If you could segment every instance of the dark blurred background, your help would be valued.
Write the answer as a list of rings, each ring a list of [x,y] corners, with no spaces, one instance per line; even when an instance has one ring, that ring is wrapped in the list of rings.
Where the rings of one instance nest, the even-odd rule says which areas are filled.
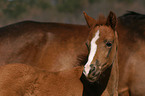
[[[88,13],[89,16],[96,18],[100,13],[105,15],[106,16],[107,16],[110,10],[116,13],[117,16],[120,16],[124,14],[127,10],[141,13],[145,13],[145,0],[0,0],[0,27],[6,25],[20,21],[27,20],[32,20],[46,22],[60,22],[65,23],[82,24],[86,24],[83,15],[83,11],[87,11],[85,12]]]

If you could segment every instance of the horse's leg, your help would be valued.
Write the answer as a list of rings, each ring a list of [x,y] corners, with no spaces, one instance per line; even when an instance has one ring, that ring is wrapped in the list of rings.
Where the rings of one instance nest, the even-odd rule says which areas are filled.
[[[107,90],[105,90],[101,96],[111,96]],[[113,96],[118,96],[118,91],[117,91],[115,92],[114,92]]]
[[[109,96],[109,92],[106,90],[105,89],[101,96]]]
[[[130,81],[130,79],[132,76],[133,75],[129,73],[132,73],[132,67],[130,65],[132,64],[126,64],[126,67],[125,65],[123,69],[121,68],[122,69],[118,71],[120,71],[119,74],[120,75],[119,80],[119,87],[118,92],[119,96],[129,96],[129,90],[130,90],[128,85]],[[120,68],[119,67],[119,69],[120,69]],[[128,71],[128,69],[129,69],[129,70]]]
[[[121,90],[119,90],[118,94],[119,92],[119,96],[129,96],[129,90],[127,86],[126,88],[125,88]]]
[[[118,91],[117,90],[115,91],[113,96],[118,96]]]

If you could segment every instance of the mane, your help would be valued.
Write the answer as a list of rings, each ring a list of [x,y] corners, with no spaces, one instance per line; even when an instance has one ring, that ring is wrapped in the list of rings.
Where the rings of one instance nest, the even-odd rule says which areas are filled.
[[[143,14],[142,14],[135,12],[131,11],[127,11],[127,13],[119,17],[118,18],[119,25],[123,26],[126,30],[127,28],[128,34],[127,32],[129,39],[130,39],[134,41],[135,41],[135,38],[141,39],[145,40],[145,32],[144,34],[145,30],[144,28],[145,26],[145,15]]]
[[[126,24],[124,25],[128,25],[137,21],[142,21],[143,19],[145,23],[145,14],[141,14],[136,12],[131,11],[127,11],[127,13],[119,17],[118,18],[120,22]],[[136,23],[135,22],[135,24],[136,24]]]
[[[97,23],[95,24],[100,25],[105,25],[106,24],[106,20],[107,20],[104,15],[100,14],[97,20],[96,19]]]
[[[108,20],[102,15],[100,15],[99,18],[96,19],[96,23],[94,23],[92,27],[91,26],[90,30],[97,26],[101,26],[106,24],[106,20]]]
[[[143,14],[138,13],[133,11],[126,11],[128,12],[123,15],[119,17],[129,17],[127,16],[131,17],[130,16],[136,20],[143,19],[145,18],[145,15]]]

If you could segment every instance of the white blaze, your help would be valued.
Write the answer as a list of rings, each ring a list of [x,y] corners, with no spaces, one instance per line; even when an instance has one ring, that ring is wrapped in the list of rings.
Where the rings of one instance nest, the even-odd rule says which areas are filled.
[[[97,50],[97,46],[96,42],[99,38],[99,32],[100,34],[99,30],[98,30],[93,38],[92,38],[90,46],[90,51],[87,63],[86,64],[84,67],[84,73],[87,77],[88,75],[88,74],[91,68],[90,66],[93,59],[95,55]]]

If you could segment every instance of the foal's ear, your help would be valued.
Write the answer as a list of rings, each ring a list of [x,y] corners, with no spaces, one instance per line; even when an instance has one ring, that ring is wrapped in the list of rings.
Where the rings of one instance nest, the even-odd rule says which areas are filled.
[[[97,21],[93,18],[89,16],[84,12],[83,12],[85,19],[89,27],[89,28],[93,26],[96,22]]]
[[[108,15],[106,24],[107,26],[111,26],[111,27],[114,31],[117,23],[117,19],[115,14],[111,11],[110,11],[109,15]]]

